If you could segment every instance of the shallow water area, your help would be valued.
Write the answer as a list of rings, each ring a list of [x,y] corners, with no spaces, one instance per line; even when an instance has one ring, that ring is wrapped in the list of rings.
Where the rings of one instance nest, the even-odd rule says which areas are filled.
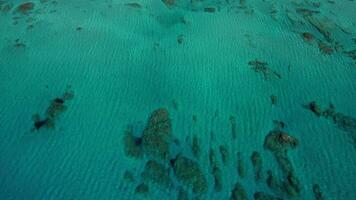
[[[0,200],[35,199],[52,200],[71,199],[245,199],[355,199],[356,139],[356,2],[351,0],[290,0],[286,1],[270,0],[104,0],[31,0],[0,0],[0,91],[2,95],[0,109]]]

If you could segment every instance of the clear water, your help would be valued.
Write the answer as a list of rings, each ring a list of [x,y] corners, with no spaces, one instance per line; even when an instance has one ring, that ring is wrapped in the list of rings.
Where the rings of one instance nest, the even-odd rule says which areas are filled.
[[[172,154],[180,153],[198,163],[209,185],[207,192],[197,195],[189,191],[189,199],[229,199],[235,183],[239,182],[246,191],[248,199],[253,199],[254,193],[260,191],[286,199],[316,199],[312,189],[313,184],[318,184],[325,199],[351,200],[356,198],[355,124],[342,128],[329,119],[318,117],[303,106],[314,100],[324,109],[332,102],[336,111],[346,116],[356,118],[356,63],[351,54],[356,48],[356,2],[351,0],[295,0],[281,1],[277,0],[177,1],[169,6],[158,0],[66,0],[32,1],[35,7],[22,10],[18,7],[26,1],[16,0],[1,0],[0,7],[0,200],[21,199],[177,199],[179,181],[170,173],[174,183],[169,189],[149,183],[149,193],[137,194],[134,189],[142,182],[140,175],[148,158],[134,159],[124,154],[124,132],[128,126],[133,127],[136,134],[141,134],[151,113],[158,108],[167,108],[172,124],[172,137],[179,141],[180,145],[174,149]],[[253,151],[259,151],[263,160],[263,175],[270,169],[282,179],[283,175],[273,154],[264,147],[265,136],[274,128],[273,119],[285,122],[284,131],[297,138],[300,143],[297,148],[287,153],[301,185],[301,192],[296,198],[277,193],[268,188],[264,180],[256,182],[250,158]],[[65,102],[67,109],[56,118],[54,128],[42,127],[35,131],[32,116],[37,113],[43,117],[52,99],[62,96],[66,90],[73,91],[74,98]],[[215,149],[222,172],[223,189],[219,192],[215,192],[209,162],[209,149]],[[262,72],[255,72],[249,62],[255,59],[268,63],[269,73],[265,78]],[[245,179],[237,175],[237,152],[241,152],[247,173]],[[193,135],[198,138],[201,151],[200,158],[195,158],[192,154],[191,146]],[[226,145],[230,156],[227,165],[221,164],[219,145]],[[236,118],[237,138],[232,140],[231,133],[230,115]],[[129,182],[122,177],[127,170],[134,174],[135,181]],[[313,35],[309,42],[301,33],[309,33]],[[318,43],[330,46],[330,55],[327,48],[319,48]],[[272,106],[271,95],[276,95],[276,104]],[[278,73],[281,77],[274,75],[272,71]],[[188,191],[188,186],[181,186]]]

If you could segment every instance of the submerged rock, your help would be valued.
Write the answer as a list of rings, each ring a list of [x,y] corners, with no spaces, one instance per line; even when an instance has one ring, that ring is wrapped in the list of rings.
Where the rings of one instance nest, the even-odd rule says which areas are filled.
[[[175,159],[171,160],[171,163],[176,177],[180,182],[186,186],[191,187],[194,193],[204,193],[207,191],[208,187],[207,181],[205,177],[198,164],[194,161],[181,155],[178,155]]]
[[[278,152],[285,153],[286,153],[285,150],[292,149],[296,148],[299,143],[297,139],[295,137],[291,136],[285,132],[284,132],[280,130],[272,130],[274,131],[270,131],[268,135],[265,138],[264,147],[273,152],[280,153]]]
[[[214,188],[216,192],[220,192],[222,189],[223,188],[222,173],[218,166],[214,166],[212,170],[212,172],[214,179]]]
[[[144,195],[144,196],[148,194],[149,192],[149,187],[145,184],[143,183],[139,185],[135,188],[135,194]]]
[[[41,129],[42,127],[53,128],[55,127],[55,122],[59,117],[61,114],[67,110],[67,106],[65,105],[65,101],[67,100],[71,100],[74,95],[72,91],[67,91],[60,97],[56,98],[51,101],[50,100],[50,104],[45,113],[45,116],[42,120],[39,114],[35,114],[32,118],[34,122],[34,127],[32,131]],[[70,95],[72,98],[67,98],[67,95]]]
[[[314,195],[315,200],[324,200],[323,194],[322,193],[320,189],[320,186],[318,184],[314,184],[312,188]]]
[[[257,200],[284,200],[280,198],[279,198],[263,192],[256,192],[254,195],[254,199]]]
[[[251,156],[251,160],[254,170],[255,176],[255,180],[258,181],[262,178],[262,158],[260,154],[256,151],[254,151]]]
[[[149,181],[162,186],[167,187],[167,188],[171,186],[171,180],[169,176],[169,170],[165,168],[165,166],[153,160],[151,160],[146,163],[144,170],[141,175],[144,181]]]
[[[142,146],[145,153],[150,156],[154,157],[158,159],[168,160],[170,154],[169,143],[171,139],[171,122],[169,116],[168,110],[164,109],[165,108],[161,108],[154,111],[151,115],[146,126],[145,130],[143,131],[142,142]]]
[[[128,171],[125,171],[123,177],[124,180],[132,183],[135,181],[134,174],[133,176],[132,172]]]
[[[313,112],[316,116],[320,117],[321,116],[327,119],[331,119],[335,125],[342,130],[348,132],[354,143],[354,146],[356,146],[356,118],[351,117],[339,112],[336,112],[333,104],[329,104],[329,107],[324,110],[322,110],[318,104],[314,101],[313,101],[306,105],[303,105],[303,107]]]
[[[248,199],[247,196],[245,189],[243,188],[241,184],[237,183],[236,183],[231,193],[230,200],[246,200]]]
[[[281,187],[277,179],[271,170],[268,170],[267,172],[267,176],[266,183],[267,185],[272,191],[276,192],[280,192],[280,189]]]
[[[193,155],[197,158],[199,158],[200,154],[200,148],[199,141],[197,137],[198,136],[194,136],[193,138],[192,145],[192,149]]]
[[[213,167],[218,165],[217,160],[215,153],[213,149],[210,149],[209,154],[209,159],[210,165],[213,169]]]
[[[142,5],[136,2],[131,2],[133,3],[127,3],[124,5],[132,8],[138,8],[136,9],[142,8]]]
[[[252,66],[252,70],[253,70],[258,73],[262,73],[264,77],[265,80],[269,80],[271,76],[273,76],[279,79],[281,79],[282,78],[280,74],[272,70],[268,67],[268,63],[263,61],[260,61],[256,59],[252,61],[250,61],[249,60],[248,65]]]
[[[176,0],[162,0],[162,1],[165,5],[169,7],[173,7],[176,3]]]
[[[21,4],[17,7],[16,11],[21,13],[25,14],[29,12],[34,9],[35,5],[33,2],[26,2]]]
[[[205,7],[204,10],[204,12],[213,13],[217,10],[213,7]]]
[[[180,188],[178,193],[177,200],[189,200],[189,197],[187,192],[182,188]]]
[[[236,139],[237,137],[237,129],[236,120],[234,116],[230,116],[229,120],[231,125],[231,134],[233,139]]]
[[[245,165],[243,159],[243,157],[240,151],[239,153],[238,151],[237,156],[237,167],[238,175],[242,178],[244,178],[246,176]]]
[[[222,144],[219,148],[220,154],[221,154],[221,158],[224,164],[226,165],[228,163],[229,159],[229,153],[227,147],[223,145]]]
[[[280,130],[274,130],[269,132],[265,139],[264,147],[272,152],[276,159],[282,171],[285,178],[281,186],[280,190],[287,194],[287,195],[291,197],[295,197],[299,195],[301,191],[301,186],[297,177],[295,176],[293,167],[288,157],[287,152],[290,149],[294,149],[299,143],[297,139]]]
[[[126,156],[137,158],[141,158],[143,155],[143,154],[141,146],[141,142],[142,142],[141,138],[138,138],[134,137],[133,132],[134,131],[130,128],[129,128],[125,131],[124,142],[124,152]]]

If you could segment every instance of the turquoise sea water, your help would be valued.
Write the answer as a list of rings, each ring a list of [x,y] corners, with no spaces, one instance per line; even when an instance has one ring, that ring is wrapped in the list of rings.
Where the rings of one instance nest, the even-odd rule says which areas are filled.
[[[0,200],[37,199],[49,200],[76,199],[179,199],[179,191],[185,191],[189,199],[234,199],[233,190],[237,182],[245,192],[247,199],[254,199],[255,193],[260,192],[284,199],[308,199],[349,200],[356,199],[356,60],[356,2],[352,0],[181,0],[32,0],[0,0]],[[149,119],[159,107],[168,111],[171,126],[168,159],[162,160],[144,151],[141,158],[130,157],[125,151],[125,132],[132,129],[136,138],[142,137],[149,124]],[[281,183],[287,179],[275,154],[264,145],[266,136],[276,128],[275,119],[284,123],[283,132],[297,139],[299,144],[287,152],[287,157],[299,182],[300,190],[295,196],[269,187],[266,182],[268,169],[272,171]],[[190,160],[198,167],[208,186],[204,192],[194,192],[191,184],[181,180],[175,167],[177,154]],[[143,177],[142,173],[148,160],[155,160],[166,168],[171,184],[167,187]],[[209,158],[211,150],[215,153],[220,172],[221,190],[215,190],[215,178]],[[262,178],[256,181],[251,156],[256,150],[262,159]],[[323,112],[331,103],[335,114],[317,116],[318,110],[309,103],[314,101]],[[245,177],[238,175],[239,154],[243,162]],[[138,138],[135,145],[143,151],[145,143]],[[36,126],[36,121],[50,119],[42,126]],[[194,148],[199,150],[199,156],[194,155]],[[322,194],[316,192],[315,183]],[[228,155],[225,164],[223,155]],[[232,134],[232,126],[237,129]],[[158,177],[160,183],[164,178]]]

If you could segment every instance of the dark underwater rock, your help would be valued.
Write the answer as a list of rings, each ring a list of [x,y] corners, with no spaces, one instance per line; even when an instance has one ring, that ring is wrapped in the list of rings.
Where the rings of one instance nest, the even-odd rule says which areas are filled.
[[[133,176],[132,172],[128,171],[125,171],[123,177],[124,180],[132,183],[135,181],[134,174]]]
[[[67,110],[67,106],[65,104],[66,100],[70,100],[72,99],[74,95],[72,91],[67,91],[61,96],[63,97],[58,97],[50,101],[50,104],[47,109],[45,113],[45,117],[41,119],[40,115],[36,114],[32,117],[34,122],[34,128],[31,130],[39,130],[43,127],[50,128],[54,128],[55,126],[55,122],[59,117],[61,114]],[[67,98],[67,94],[71,96],[71,98]]]
[[[208,188],[207,181],[202,171],[201,170],[199,164],[194,161],[181,155],[178,155],[175,159],[171,160],[171,164],[173,168],[176,177],[180,182],[186,186],[191,187],[194,193],[202,193],[206,192]]]
[[[145,154],[157,158],[157,159],[168,160],[170,153],[169,145],[171,138],[171,119],[170,121],[168,110],[163,108],[161,108],[154,111],[151,115],[149,119],[145,129],[142,136],[142,146]]]
[[[255,176],[255,180],[257,181],[261,180],[262,176],[262,158],[260,154],[256,151],[254,151],[251,156],[251,160],[254,170]]]
[[[136,2],[131,2],[133,3],[127,3],[124,5],[132,8],[138,8],[136,9],[142,8],[142,5]]]
[[[298,145],[298,140],[292,136],[281,130],[271,130],[265,138],[264,147],[272,152],[277,161],[277,162],[281,169],[285,178],[282,184],[280,189],[290,197],[294,197],[299,196],[301,190],[301,186],[299,181],[297,177],[295,176],[294,171],[292,164],[289,159],[287,154],[288,150],[296,148]]]
[[[273,152],[278,152],[276,153],[282,152],[282,153],[286,151],[284,150],[292,149],[296,148],[299,143],[297,139],[295,137],[291,136],[287,133],[280,130],[273,130],[269,132],[269,133],[265,138],[264,147],[269,150]]]
[[[242,178],[244,178],[246,175],[245,165],[243,160],[243,156],[242,156],[241,152],[238,152],[237,155],[237,167],[238,175]]]
[[[212,170],[212,172],[214,179],[214,188],[216,192],[220,192],[222,189],[223,188],[222,173],[219,167],[218,166],[214,166]]]
[[[247,195],[245,190],[242,186],[241,184],[237,183],[236,183],[231,193],[230,200],[247,200]]]
[[[217,160],[215,153],[213,149],[210,149],[209,154],[209,158],[210,166],[213,167],[218,165]]]
[[[221,158],[224,164],[226,165],[228,163],[229,159],[229,153],[227,147],[223,145],[222,144],[219,148],[220,154],[221,154]]]
[[[263,192],[256,192],[254,195],[254,199],[257,200],[284,200],[280,198],[279,198]]]
[[[213,7],[205,7],[204,10],[204,12],[213,13],[217,10]]]
[[[162,0],[163,3],[168,7],[172,7],[176,4],[176,0]]]
[[[281,79],[282,78],[280,74],[276,72],[269,68],[268,63],[266,62],[255,59],[256,60],[250,61],[249,60],[248,65],[252,66],[251,69],[255,71],[257,73],[262,73],[264,77],[265,80],[269,80],[271,76],[273,76],[279,79]]]
[[[153,160],[151,160],[146,163],[144,170],[141,175],[144,181],[149,181],[162,186],[167,187],[167,188],[171,186],[171,180],[169,176],[169,170],[165,168],[165,166]]]
[[[178,192],[177,200],[189,200],[189,197],[187,192],[182,188],[180,188]]]
[[[323,200],[326,198],[324,198],[322,193],[320,189],[320,186],[318,184],[314,184],[312,188],[314,195],[315,200]]]
[[[197,158],[199,158],[200,154],[200,148],[199,141],[196,135],[193,137],[192,145],[192,149],[193,155]]]
[[[29,12],[35,8],[35,4],[32,2],[26,2],[21,4],[17,7],[16,11],[21,13],[25,14]]]
[[[148,185],[144,184],[146,183],[142,183],[136,187],[135,190],[135,194],[143,195],[145,196],[149,193],[149,189]]]
[[[139,138],[134,137],[133,132],[134,131],[130,128],[129,128],[125,131],[124,142],[124,152],[126,156],[137,158],[142,158],[143,154],[143,152],[140,143],[141,139]]]
[[[271,190],[275,192],[279,192],[281,187],[277,179],[271,170],[268,170],[267,173],[266,183],[267,185]]]
[[[333,104],[329,104],[328,109],[327,107],[324,111],[315,101],[313,101],[307,105],[303,105],[303,107],[309,110],[314,113],[317,117],[321,116],[327,119],[331,119],[336,126],[340,129],[344,131],[348,132],[354,143],[354,146],[356,146],[356,118],[349,116],[339,112],[336,112]]]
[[[230,116],[229,121],[231,125],[231,134],[233,139],[236,139],[237,137],[237,129],[236,120],[234,116]]]

